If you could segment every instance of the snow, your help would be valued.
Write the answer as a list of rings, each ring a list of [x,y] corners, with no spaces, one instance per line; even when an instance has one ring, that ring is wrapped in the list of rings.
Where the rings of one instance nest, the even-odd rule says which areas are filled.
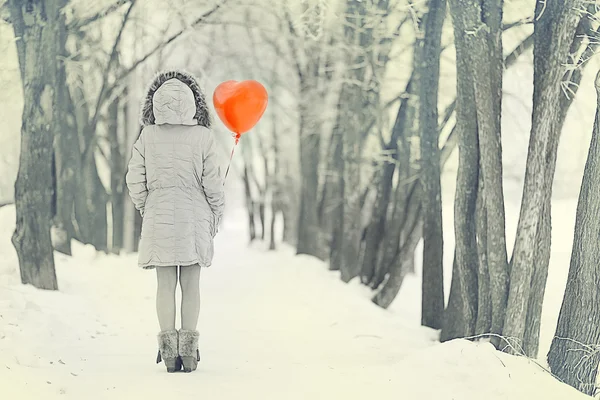
[[[73,258],[55,254],[60,291],[44,291],[20,284],[17,259],[9,239],[14,227],[14,207],[0,209],[0,393],[0,398],[122,399],[129,398],[159,399],[175,395],[220,399],[358,399],[367,397],[415,399],[583,399],[588,397],[554,379],[534,362],[495,351],[490,344],[458,340],[442,344],[437,342],[437,332],[420,326],[413,316],[420,303],[417,278],[410,277],[392,310],[382,310],[364,298],[368,291],[354,282],[346,286],[320,262],[310,257],[294,255],[293,249],[283,246],[275,252],[266,251],[263,244],[248,246],[243,209],[230,210],[216,241],[216,256],[214,266],[203,271],[201,279],[202,307],[200,321],[202,361],[194,374],[167,374],[162,364],[155,364],[157,323],[154,306],[155,277],[153,272],[137,269],[135,253],[121,256],[97,254],[92,248],[75,243]]]

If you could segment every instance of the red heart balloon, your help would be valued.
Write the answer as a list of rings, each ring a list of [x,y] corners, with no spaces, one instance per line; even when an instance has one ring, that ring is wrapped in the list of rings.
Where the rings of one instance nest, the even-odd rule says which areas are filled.
[[[238,82],[232,80],[221,83],[216,89],[213,96],[213,103],[219,117],[228,128],[237,135],[237,137],[253,128],[261,118],[266,109],[268,101],[268,95],[266,90],[263,85],[256,81],[250,80]]]

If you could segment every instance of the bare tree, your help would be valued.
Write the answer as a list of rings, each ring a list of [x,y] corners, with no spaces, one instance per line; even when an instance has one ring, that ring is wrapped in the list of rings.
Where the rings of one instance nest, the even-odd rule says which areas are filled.
[[[123,246],[124,223],[124,214],[125,192],[124,188],[125,160],[122,150],[122,142],[119,137],[119,115],[121,110],[119,97],[110,104],[108,111],[107,125],[107,137],[110,147],[110,155],[107,161],[109,162],[111,175],[110,183],[111,205],[112,235],[111,248],[113,252],[118,253]]]
[[[345,11],[344,42],[347,50],[344,54],[345,65],[353,66],[346,71],[342,86],[338,108],[337,135],[341,134],[341,154],[338,173],[340,191],[342,198],[337,210],[338,217],[332,245],[331,269],[340,269],[342,280],[346,282],[359,275],[360,270],[361,216],[361,198],[362,150],[379,102],[380,72],[376,66],[381,62],[378,46],[380,39],[374,29],[374,21],[381,20],[381,15],[388,10],[389,4],[387,0],[374,1],[370,10],[368,3],[355,0],[347,0]],[[386,53],[383,49],[383,59]]]
[[[298,230],[297,239],[297,254],[307,254],[324,259],[324,249],[321,238],[321,233],[317,215],[320,151],[321,133],[320,129],[318,104],[320,103],[318,86],[319,70],[323,49],[320,45],[320,40],[307,39],[296,29],[289,13],[286,9],[285,18],[288,26],[290,37],[288,42],[294,56],[296,73],[299,83],[299,105],[300,167],[301,171],[300,208],[297,223]]]
[[[465,52],[461,53],[466,56],[473,83],[481,168],[479,196],[483,196],[480,211],[477,216],[485,219],[478,222],[478,226],[485,228],[484,238],[486,246],[480,249],[480,259],[485,259],[486,269],[482,270],[489,278],[491,309],[491,333],[502,334],[508,289],[508,264],[506,250],[504,201],[502,177],[502,153],[500,129],[503,60],[502,55],[502,0],[451,0],[450,4],[453,20],[464,28],[465,35],[455,36],[455,41],[463,39]]]
[[[383,149],[387,157],[383,162],[381,168],[381,175],[377,182],[377,192],[371,223],[366,227],[365,247],[361,272],[361,281],[375,289],[383,281],[386,271],[382,264],[390,262],[400,242],[401,223],[396,218],[388,222],[388,212],[392,198],[394,171],[399,175],[408,171],[408,165],[407,144],[405,139],[401,144],[404,148],[402,162],[400,157],[399,141],[404,134],[409,124],[407,120],[409,113],[409,100],[414,90],[414,78],[411,76],[404,92],[392,130],[391,137]],[[382,259],[381,252],[387,255],[384,262],[378,262]],[[397,236],[389,233],[394,230],[398,230]],[[395,168],[401,162],[404,168]],[[390,237],[390,244],[384,241]],[[401,213],[397,210],[396,216]]]
[[[21,274],[21,281],[25,284],[31,284],[38,288],[54,290],[58,289],[55,271],[50,229],[53,216],[51,206],[53,191],[52,165],[53,161],[53,141],[56,133],[58,112],[56,105],[59,98],[59,92],[55,90],[57,81],[59,48],[60,34],[65,22],[61,9],[65,6],[65,1],[47,1],[23,3],[15,0],[9,2],[10,16],[17,40],[17,46],[24,96],[24,107],[22,119],[21,150],[18,175],[15,186],[16,228],[12,241],[18,256]]]
[[[76,193],[78,187],[81,182],[80,173],[81,169],[79,142],[73,103],[67,82],[67,68],[65,64],[69,54],[66,48],[68,32],[65,25],[61,24],[57,44],[60,57],[57,61],[57,75],[56,88],[58,97],[56,105],[57,111],[57,123],[59,127],[54,142],[56,177],[56,205],[57,209],[54,221],[56,239],[54,243],[54,249],[71,256],[71,239],[76,236],[75,224],[74,224]]]
[[[542,308],[550,257],[551,235],[551,209],[552,183],[554,176],[559,137],[564,125],[567,113],[577,93],[584,69],[600,43],[596,40],[597,34],[591,23],[595,20],[596,4],[588,4],[586,12],[580,20],[571,45],[569,59],[579,54],[579,58],[567,69],[562,78],[561,85],[563,92],[560,97],[560,111],[559,120],[556,130],[558,134],[552,136],[548,146],[546,158],[548,165],[545,185],[547,189],[544,194],[544,207],[540,215],[536,237],[536,244],[530,298],[528,304],[527,317],[523,342],[523,351],[531,357],[537,357]],[[542,75],[546,73],[546,69],[541,67],[537,72]]]
[[[475,98],[471,72],[465,46],[464,29],[461,18],[457,18],[453,15],[456,55],[457,79],[457,118],[456,128],[459,139],[459,160],[454,207],[455,251],[451,287],[447,309],[444,316],[444,322],[440,340],[444,341],[456,338],[472,336],[475,332],[475,327],[478,314],[478,276],[479,264],[476,231],[476,210],[479,181],[479,147]],[[488,274],[481,274],[482,282]],[[487,294],[490,288],[486,287]],[[485,235],[485,229],[481,233]]]
[[[510,288],[503,334],[511,343],[507,351],[518,351],[533,356],[537,353],[537,345],[539,333],[539,322],[549,259],[550,230],[549,219],[552,184],[556,162],[556,153],[562,124],[560,111],[562,94],[561,84],[564,74],[563,64],[567,61],[575,32],[581,17],[583,1],[561,1],[550,3],[539,0],[536,7],[534,38],[534,97],[532,123],[521,208],[511,263]],[[529,330],[527,340],[525,334],[527,325],[538,328]],[[539,259],[533,259],[537,252]],[[545,213],[545,220],[540,222]],[[524,341],[528,344],[524,349]]]
[[[358,263],[360,238],[359,216],[360,212],[359,193],[356,189],[360,187],[360,147],[362,130],[364,126],[364,112],[361,108],[364,91],[360,85],[364,80],[365,68],[357,67],[347,72],[346,77],[357,79],[352,82],[344,82],[340,96],[341,101],[338,105],[338,122],[336,127],[339,143],[338,154],[339,166],[338,175],[341,200],[338,205],[337,220],[332,249],[331,264],[331,269],[340,270],[342,280],[348,282],[358,274]],[[345,54],[346,62],[350,65],[355,63],[359,64],[361,59],[363,65],[368,62],[363,54],[362,46],[367,45],[365,36],[363,32],[366,18],[366,3],[352,0],[346,1],[344,37],[349,50]],[[352,104],[354,100],[358,105]]]
[[[380,307],[387,308],[392,302],[398,293],[414,259],[415,249],[422,236],[421,197],[421,186],[418,181],[419,167],[415,150],[417,140],[419,133],[417,128],[419,103],[417,94],[416,72],[419,59],[419,41],[413,41],[413,71],[400,104],[393,129],[398,131],[397,152],[396,185],[389,218],[386,224],[387,228],[384,233],[382,248],[378,256],[377,264],[371,288],[382,288],[373,296],[372,301]]]
[[[443,239],[440,170],[440,162],[438,124],[438,92],[441,44],[441,34],[446,12],[446,0],[430,0],[428,4],[428,11],[423,18],[423,29],[424,33],[419,68],[420,72],[419,87],[419,123],[421,154],[421,166],[420,183],[422,188],[423,228],[424,245],[423,250],[422,298],[422,324],[436,329],[441,327],[444,308],[443,273]]]
[[[365,229],[361,273],[361,282],[375,288],[384,280],[385,273],[380,262],[380,252],[390,249],[382,244],[383,240],[386,236],[386,230],[392,230],[396,228],[387,222],[394,185],[394,175],[407,172],[399,172],[399,146],[398,141],[408,125],[407,120],[409,116],[409,100],[415,90],[415,70],[413,69],[405,90],[398,98],[400,105],[394,122],[389,140],[386,140],[381,128],[377,127],[381,146],[381,160],[376,160],[375,167],[377,171],[375,178],[371,180],[372,184],[367,186],[366,190],[375,190],[375,198],[370,221]],[[379,43],[393,42],[394,38],[406,22],[411,19],[408,14],[398,25],[392,35],[377,38]],[[379,65],[383,67],[390,57],[389,52],[391,48],[382,48],[379,58],[383,60]],[[391,104],[387,104],[375,109],[375,113],[380,114],[384,113]],[[381,117],[373,120],[375,126]],[[392,246],[391,253],[398,247]],[[399,243],[398,239],[395,244]]]
[[[600,338],[600,293],[597,286],[600,281],[600,243],[597,236],[600,231],[600,72],[596,78],[595,83],[598,99],[592,137],[578,201],[575,229],[570,266],[566,289],[559,317],[557,329],[548,356],[548,362],[553,373],[564,382],[589,395],[596,395],[598,366],[600,361],[600,354],[597,348]]]
[[[249,233],[249,241],[252,242],[257,238],[256,215],[256,203],[254,195],[252,189],[252,181],[251,176],[253,172],[251,170],[251,163],[246,156],[244,160],[243,175],[243,179],[246,203],[246,208],[248,213]]]
[[[273,151],[273,171],[270,175],[272,191],[271,196],[271,213],[270,236],[269,250],[275,250],[277,249],[275,234],[275,229],[277,216],[282,210],[282,191],[280,181],[280,158],[277,133],[278,133],[278,126],[276,113],[272,113],[272,137],[273,145],[272,143]],[[276,62],[274,66],[278,66]]]

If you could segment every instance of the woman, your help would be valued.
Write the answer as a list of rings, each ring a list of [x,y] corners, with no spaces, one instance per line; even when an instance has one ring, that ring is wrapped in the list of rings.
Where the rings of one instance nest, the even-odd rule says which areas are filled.
[[[163,360],[169,373],[182,370],[188,372],[195,371],[199,359],[197,324],[200,306],[199,287],[200,268],[211,266],[213,255],[213,240],[223,214],[224,202],[223,179],[218,165],[215,142],[210,128],[211,122],[204,95],[194,77],[186,72],[171,71],[158,74],[149,87],[142,109],[142,130],[134,146],[126,177],[130,196],[143,218],[138,265],[145,269],[156,269],[158,282],[156,306],[160,328],[157,363]],[[176,307],[175,292],[178,280],[181,287],[181,330],[175,330]]]

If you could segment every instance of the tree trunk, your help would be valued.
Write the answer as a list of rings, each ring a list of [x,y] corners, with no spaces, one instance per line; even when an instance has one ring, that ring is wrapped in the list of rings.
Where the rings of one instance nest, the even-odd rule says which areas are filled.
[[[488,261],[488,242],[487,238],[488,232],[488,224],[483,176],[479,173],[479,179],[476,203],[476,212],[475,216],[476,224],[476,230],[478,265],[478,291],[477,314],[475,332],[476,336],[491,333],[493,308],[492,305],[492,293]],[[480,172],[482,167],[479,167]]]
[[[457,105],[456,128],[459,140],[459,162],[454,206],[455,252],[451,287],[448,304],[444,317],[444,324],[441,334],[440,340],[444,341],[473,336],[475,331],[478,313],[478,277],[479,263],[476,230],[476,211],[479,182],[479,148],[474,94],[472,82],[464,46],[464,31],[460,20],[454,22],[454,28],[457,65]]]
[[[285,168],[286,173],[283,176],[283,181],[281,184],[281,209],[284,228],[283,227],[282,241],[292,246],[297,246],[299,228],[298,225],[299,223],[298,218],[300,206],[298,199],[300,199],[301,194],[298,189],[300,185],[295,180],[293,174],[289,172],[289,168],[287,165]]]
[[[399,292],[405,277],[414,261],[415,250],[422,236],[422,209],[421,205],[422,191],[418,179],[412,182],[408,177],[419,176],[418,165],[410,163],[411,155],[410,143],[418,136],[418,130],[413,126],[406,131],[411,133],[410,137],[399,141],[399,153],[400,161],[405,160],[405,166],[399,165],[398,172],[405,171],[399,177],[396,190],[396,200],[390,225],[394,230],[390,235],[386,235],[386,244],[390,243],[389,247],[384,246],[380,262],[382,266],[374,284],[375,289],[381,287],[371,300],[382,308],[389,307]],[[416,105],[413,105],[412,109],[416,111]],[[395,244],[390,240],[396,240]]]
[[[398,141],[404,130],[407,124],[406,117],[407,119],[409,104],[409,94],[412,93],[413,80],[411,77],[405,91],[407,95],[401,100],[400,105],[392,131],[391,139],[384,150],[393,158],[389,161],[384,161],[382,168],[383,172],[381,177],[378,181],[377,195],[371,221],[366,230],[365,247],[362,266],[361,279],[364,284],[372,284],[376,274],[378,257],[381,251],[381,245],[386,234],[388,213],[393,185],[393,178],[399,156],[398,147]]]
[[[269,250],[276,250],[275,233],[276,214],[277,212],[276,208],[272,205],[271,210],[270,235],[269,248]]]
[[[320,130],[313,111],[312,98],[314,92],[308,82],[301,82],[300,129],[300,153],[301,175],[301,187],[300,210],[297,222],[298,231],[297,244],[297,254],[305,254],[324,259],[317,211],[318,201],[318,176],[320,145]],[[314,79],[315,72],[304,79]]]
[[[335,234],[339,234],[335,231],[340,228],[337,225],[341,219],[339,208],[343,201],[340,185],[341,181],[340,175],[342,168],[342,135],[340,131],[340,113],[338,112],[336,118],[336,122],[332,131],[327,160],[323,161],[327,163],[327,168],[325,174],[321,200],[319,206],[319,219],[321,222],[321,229],[329,251],[329,258],[333,259],[333,254],[336,250],[333,243]]]
[[[324,220],[329,213],[328,206],[331,202],[331,193],[329,189],[330,185],[337,181],[333,174],[335,169],[333,166],[333,155],[335,151],[336,140],[340,135],[335,135],[336,131],[335,127],[339,126],[339,121],[337,119],[329,139],[329,144],[326,153],[326,158],[322,161],[325,165],[325,170],[323,173],[323,182],[320,199],[319,197],[318,214],[319,220],[321,224],[321,228],[324,233],[331,231],[333,224],[329,221]]]
[[[81,157],[81,192],[75,199],[75,217],[78,230],[77,239],[86,244],[91,244],[99,251],[107,251],[107,213],[106,206],[108,199],[107,193],[98,174],[94,150],[89,150],[89,157]],[[86,154],[86,149],[90,146],[95,146],[93,137],[96,133],[96,127],[90,125],[88,103],[81,88],[77,87],[72,92],[74,103],[78,105],[75,110],[81,154]]]
[[[65,5],[62,1],[41,1],[24,5],[21,1],[11,0],[9,4],[11,16],[16,37],[21,39],[17,41],[20,68],[22,75],[24,102],[22,120],[20,157],[17,179],[15,185],[16,229],[12,237],[12,241],[18,256],[22,284],[30,284],[41,289],[58,290],[50,231],[52,219],[51,205],[53,194],[52,172],[53,142],[55,131],[59,126],[56,118],[59,95],[57,83],[60,31],[64,29],[65,19],[60,9]]]
[[[260,200],[258,204],[259,222],[260,220],[261,228],[261,240],[265,241],[266,235],[266,228],[265,209],[265,205],[264,201]]]
[[[600,101],[598,100],[593,133],[582,182],[577,210],[574,238],[569,272],[566,289],[559,317],[557,329],[548,356],[548,362],[552,372],[564,382],[589,395],[595,395],[598,367],[600,355],[597,350],[597,345],[600,341],[600,295],[597,284],[600,280],[600,243],[597,238],[600,232]],[[600,99],[600,74],[598,74],[595,83],[598,98]]]
[[[279,149],[277,141],[277,118],[275,113],[273,113],[272,123],[273,157],[273,172],[271,175],[271,213],[270,236],[269,250],[275,250],[276,248],[275,231],[276,219],[281,207],[281,195],[280,182],[278,174],[280,173],[279,153]]]
[[[111,190],[112,236],[112,252],[119,253],[123,246],[124,212],[124,175],[123,156],[121,152],[121,144],[118,135],[119,107],[119,100],[115,99],[109,106],[108,115],[108,140],[110,144]]]
[[[534,257],[535,263],[533,267],[529,301],[527,304],[525,328],[523,339],[523,353],[532,358],[536,358],[538,353],[542,309],[548,273],[548,269],[551,253],[551,227],[550,214],[551,194],[547,193],[544,200],[537,231]],[[552,185],[551,181],[548,185]]]
[[[405,240],[407,231],[406,224],[407,219],[420,203],[420,186],[415,182],[411,181],[412,177],[418,175],[418,170],[411,168],[411,144],[418,134],[414,126],[417,119],[418,102],[416,100],[416,81],[410,86],[410,90],[407,94],[408,104],[407,114],[403,124],[397,145],[397,151],[398,165],[396,169],[396,185],[390,220],[386,224],[387,228],[382,239],[382,246],[378,258],[374,277],[370,285],[372,289],[377,289],[384,281],[386,276],[396,267],[410,265],[404,261],[397,263],[393,261]],[[407,254],[408,259],[414,260],[414,254]]]
[[[353,71],[347,78],[353,77],[357,82],[343,84],[338,105],[336,125],[333,132],[333,145],[334,149],[333,162],[337,180],[332,189],[333,196],[331,200],[333,204],[332,221],[334,228],[332,234],[331,245],[330,270],[340,270],[341,281],[348,282],[359,274],[359,259],[361,239],[361,210],[360,157],[361,129],[364,125],[364,112],[361,108],[363,92],[359,82],[362,82],[362,76],[360,71]],[[356,20],[347,23],[351,26],[346,28],[346,39],[350,47],[354,46],[358,32],[357,25],[361,25],[363,16],[355,16]],[[364,12],[354,1],[349,1],[347,15]],[[359,57],[351,52],[347,55],[349,61]]]
[[[438,93],[442,27],[445,18],[446,0],[430,0],[428,4],[428,12],[423,18],[424,33],[423,46],[420,59],[420,73],[419,96],[420,100],[419,117],[421,156],[421,169],[420,180],[423,192],[422,200],[423,218],[423,236],[424,240],[423,255],[422,296],[422,325],[437,329],[441,328],[444,309],[443,264],[443,241],[440,169],[440,157],[438,139]]]
[[[260,152],[263,154],[264,172],[264,186],[261,195],[261,209],[258,210],[261,215],[261,224],[262,226],[261,239],[264,240],[266,239],[267,230],[266,211],[267,204],[268,200],[268,195],[272,190],[270,183],[271,181],[271,175],[269,171],[268,152],[264,149]]]
[[[344,230],[344,203],[343,192],[344,188],[343,175],[343,166],[344,168],[342,136],[339,130],[339,121],[334,130],[335,142],[333,158],[334,176],[333,182],[329,183],[328,189],[331,194],[330,199],[330,204],[326,206],[328,210],[329,221],[327,223],[331,228],[329,239],[330,251],[330,255],[329,270],[339,270],[343,260],[341,255],[342,247],[341,241]],[[342,115],[338,112],[338,118]]]
[[[249,174],[249,167],[246,165],[244,165],[244,172],[243,179],[245,191],[246,201],[246,206],[248,215],[250,242],[253,242],[256,238],[256,233],[254,208],[254,201],[252,197]]]
[[[422,228],[421,207],[420,203],[415,203],[416,209],[410,211],[411,221],[407,221],[407,227],[405,236],[406,240],[402,245],[393,261],[395,265],[390,270],[389,276],[382,289],[371,299],[374,303],[383,308],[388,308],[396,297],[401,287],[410,265],[411,259],[414,259],[415,250],[423,234]]]
[[[531,357],[537,357],[539,345],[539,334],[541,323],[541,316],[549,265],[551,250],[551,209],[552,187],[554,176],[559,139],[563,128],[567,113],[574,99],[579,87],[585,67],[589,64],[583,60],[588,60],[595,52],[600,43],[593,39],[596,33],[593,29],[592,22],[595,11],[594,5],[588,5],[592,8],[581,19],[574,35],[569,54],[579,54],[581,46],[586,35],[591,39],[579,58],[578,67],[573,71],[569,71],[563,76],[562,81],[570,89],[570,96],[560,95],[560,115],[556,130],[559,134],[553,135],[549,143],[546,155],[547,165],[545,187],[549,188],[544,197],[543,208],[540,215],[535,241],[536,245],[534,260],[532,280],[527,312],[523,342],[523,351]],[[538,72],[544,74],[544,70]]]
[[[63,254],[71,255],[71,240],[75,234],[75,229],[73,224],[76,193],[80,181],[79,176],[81,168],[79,153],[76,121],[73,111],[73,106],[66,77],[66,67],[64,61],[68,56],[66,49],[67,32],[65,24],[61,24],[59,28],[59,39],[57,43],[58,49],[61,59],[57,60],[57,81],[56,85],[57,101],[55,110],[57,125],[60,126],[54,137],[54,146],[56,174],[56,213],[54,221],[54,230],[55,234],[53,242],[54,248]]]
[[[106,190],[99,176],[95,159],[92,155],[92,159],[88,162],[84,162],[82,166],[83,171],[83,187],[85,195],[85,205],[84,209],[75,210],[78,216],[78,225],[86,227],[85,242],[93,245],[99,251],[107,252],[108,248],[107,238],[108,233],[107,218],[108,218],[106,205],[108,198]],[[89,137],[94,134],[88,133]],[[89,126],[88,129],[93,129]]]
[[[362,124],[361,118],[357,113],[357,108],[347,103],[342,114],[342,152],[343,159],[341,173],[341,191],[343,198],[341,206],[341,227],[338,232],[336,243],[340,258],[330,260],[340,271],[341,281],[348,282],[359,274],[359,254],[361,229],[360,224],[360,190],[361,186],[360,177],[360,131],[347,129],[351,125],[359,128]],[[351,99],[361,99],[360,87],[345,85],[342,91],[342,98]]]
[[[373,280],[376,268],[377,258],[381,248],[381,240],[385,234],[387,215],[392,189],[393,183],[392,179],[394,174],[395,166],[393,162],[384,161],[382,168],[383,172],[377,183],[377,193],[375,203],[370,222],[365,231],[364,246],[364,252],[362,260],[361,277],[362,284],[370,284]],[[391,141],[386,148],[394,151],[398,146]]]
[[[360,194],[362,189],[361,182],[361,162],[363,145],[367,136],[372,116],[366,107],[378,105],[379,95],[379,82],[377,78],[377,71],[370,70],[367,66],[377,66],[378,57],[373,50],[375,43],[371,13],[384,12],[388,9],[388,0],[382,0],[372,3],[376,11],[371,11],[365,2],[357,0],[346,0],[345,12],[344,37],[347,50],[344,59],[347,64],[356,66],[346,72],[341,91],[338,107],[338,129],[341,134],[342,158],[340,177],[341,194],[343,198],[342,207],[342,227],[338,227],[334,242],[337,247],[335,250],[339,257],[331,258],[332,268],[341,270],[341,279],[346,283],[360,274],[361,217]]]
[[[532,124],[521,208],[511,265],[511,281],[503,335],[512,338],[507,350],[512,353],[524,353],[529,356],[535,356],[532,352],[537,352],[537,333],[534,325],[540,317],[537,313],[541,312],[541,304],[549,260],[549,226],[540,228],[540,221],[543,211],[550,199],[556,161],[556,152],[560,130],[560,104],[562,95],[561,84],[564,73],[563,64],[567,62],[574,35],[580,19],[581,1],[559,1],[547,5],[545,1],[539,0],[536,7],[536,16],[534,28],[534,94]],[[528,349],[523,348],[528,315],[528,309],[535,313],[530,318],[531,326]],[[536,283],[536,291],[532,291],[532,282],[534,274],[539,277]],[[534,259],[535,254],[540,252],[545,253],[541,260]],[[538,242],[538,232],[543,232],[547,236]],[[542,249],[543,241],[548,241],[547,250]]]
[[[503,64],[501,31],[502,9],[502,0],[453,0],[450,2],[453,19],[464,27],[465,50],[473,80],[478,128],[482,176],[483,176],[486,217],[487,265],[489,273],[492,309],[492,321],[491,332],[500,336],[503,327],[508,289],[508,264],[506,250],[504,201],[502,177],[501,123],[502,77]],[[493,338],[494,343],[498,345],[497,339]]]
[[[378,257],[377,264],[370,286],[373,290],[379,288],[386,278],[396,266],[404,265],[403,261],[399,263],[395,261],[405,240],[407,225],[407,221],[411,212],[411,205],[420,204],[419,192],[420,186],[417,184],[408,185],[399,183],[396,188],[394,198],[394,205],[391,211],[391,217],[387,224],[388,228],[385,235],[382,239],[383,243]],[[408,171],[400,166],[397,171],[402,176],[407,175]],[[407,145],[404,142],[402,146]],[[403,169],[406,172],[402,173]]]
[[[135,90],[128,88],[124,103],[125,135],[126,151],[123,159],[124,165],[128,165],[132,152],[133,144],[141,130],[137,117],[137,109],[131,105],[136,103],[138,99],[134,97]],[[124,195],[123,242],[123,250],[126,252],[134,252],[135,244],[139,239],[135,237],[135,215],[139,213],[135,208],[129,196],[128,190],[124,190],[123,197]],[[136,78],[134,73],[130,78],[129,88],[134,88]]]

